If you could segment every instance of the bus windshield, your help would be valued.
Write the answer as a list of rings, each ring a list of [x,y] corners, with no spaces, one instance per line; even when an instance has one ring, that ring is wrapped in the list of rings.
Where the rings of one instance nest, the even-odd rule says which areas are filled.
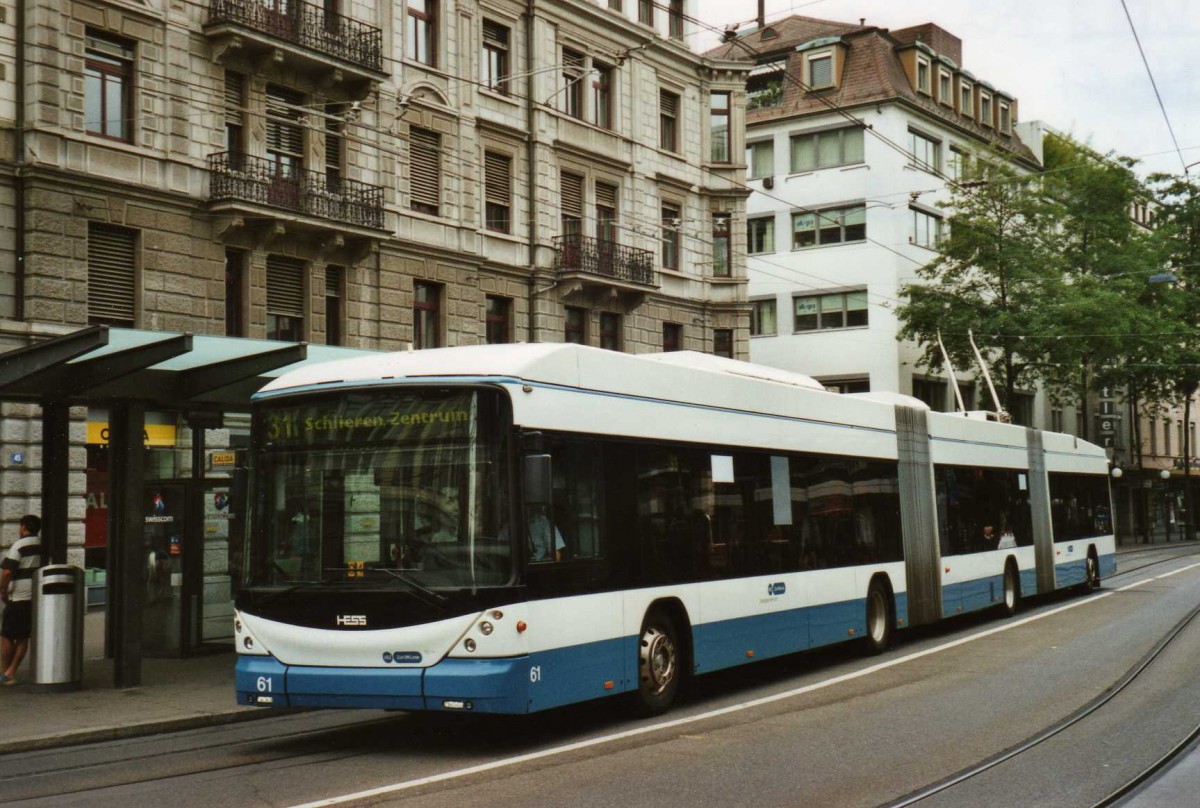
[[[256,407],[254,427],[257,450],[253,471],[250,536],[245,569],[247,585],[296,586],[338,582],[340,586],[405,587],[425,591],[506,585],[512,578],[512,555],[507,526],[509,484],[504,449],[505,399],[498,392],[480,389],[395,388],[349,391],[328,395],[269,400]]]

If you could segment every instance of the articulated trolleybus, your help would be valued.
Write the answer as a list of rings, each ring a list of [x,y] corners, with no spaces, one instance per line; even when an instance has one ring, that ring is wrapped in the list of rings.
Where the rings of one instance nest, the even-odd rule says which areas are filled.
[[[635,356],[565,343],[451,348],[366,357],[303,368],[273,381],[256,397],[244,582],[236,598],[237,690],[240,704],[525,713],[626,692],[646,713],[667,710],[686,676],[853,639],[875,652],[887,648],[896,630],[990,607],[1012,614],[1023,595],[1095,586],[1116,568],[1106,460],[1102,449],[1073,438],[962,415],[936,414],[907,396],[831,394],[808,377],[690,352]]]

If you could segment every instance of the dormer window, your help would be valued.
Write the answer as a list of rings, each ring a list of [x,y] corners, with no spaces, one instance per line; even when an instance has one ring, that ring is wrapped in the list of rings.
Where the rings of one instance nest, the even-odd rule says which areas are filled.
[[[952,75],[949,71],[943,70],[939,70],[938,100],[941,104],[952,107],[954,103],[952,88]]]
[[[809,55],[806,60],[807,83],[810,89],[821,89],[834,86],[833,55],[830,51]]]
[[[928,95],[932,93],[931,86],[931,67],[930,62],[926,59],[918,57],[917,62],[917,79],[916,83],[918,92],[923,93]]]
[[[971,85],[965,82],[960,85],[960,101],[959,110],[960,114],[968,116],[973,116],[974,112],[973,95],[973,89]]]
[[[998,105],[999,121],[999,128],[1001,133],[1006,135],[1011,134],[1011,112],[1010,105],[1001,101]]]
[[[981,125],[988,127],[993,126],[992,113],[992,100],[990,94],[981,92],[980,97],[980,110],[979,121]]]

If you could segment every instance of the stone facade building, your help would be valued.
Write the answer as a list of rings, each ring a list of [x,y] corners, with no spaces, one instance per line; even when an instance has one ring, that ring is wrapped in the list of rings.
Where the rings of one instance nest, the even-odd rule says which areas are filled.
[[[408,0],[391,4],[365,0],[198,0],[3,0],[6,57],[0,80],[0,258],[0,352],[93,324],[392,350],[514,341],[575,341],[631,352],[690,349],[747,357],[749,330],[743,233],[729,224],[744,218],[744,63],[689,52],[689,2],[624,4],[581,0]],[[2,544],[12,541],[20,513],[37,510],[38,420],[28,405],[7,405],[3,412]],[[74,412],[71,544],[82,546],[86,426],[83,410]]]

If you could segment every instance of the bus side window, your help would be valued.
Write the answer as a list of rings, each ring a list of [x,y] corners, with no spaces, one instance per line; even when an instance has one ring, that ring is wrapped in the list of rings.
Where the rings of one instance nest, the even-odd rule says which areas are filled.
[[[602,448],[598,441],[582,440],[553,440],[549,448],[553,458],[553,523],[562,535],[565,545],[562,555],[563,559],[578,558],[599,558],[605,554],[603,484],[604,480]]]

